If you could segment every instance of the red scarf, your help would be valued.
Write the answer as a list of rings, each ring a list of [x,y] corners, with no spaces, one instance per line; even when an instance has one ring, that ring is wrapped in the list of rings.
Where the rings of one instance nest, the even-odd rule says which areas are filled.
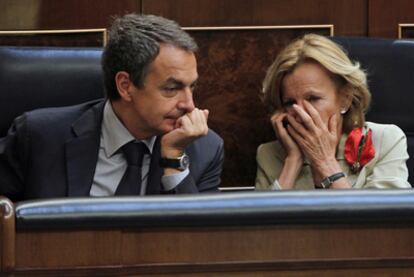
[[[372,131],[370,128],[364,135],[362,128],[354,128],[349,134],[345,144],[344,150],[344,154],[346,162],[351,166],[351,172],[355,173],[359,172],[361,168],[374,158],[375,154],[375,149],[372,142]]]

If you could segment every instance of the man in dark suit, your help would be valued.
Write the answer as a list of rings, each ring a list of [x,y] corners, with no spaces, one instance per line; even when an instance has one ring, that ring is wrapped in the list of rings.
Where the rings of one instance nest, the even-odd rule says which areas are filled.
[[[41,109],[25,113],[15,120],[6,137],[0,140],[0,194],[15,200],[52,197],[81,196],[140,195],[171,193],[194,193],[206,191],[217,191],[223,162],[223,140],[207,126],[208,111],[196,108],[193,101],[193,90],[198,78],[195,54],[197,46],[193,39],[174,22],[158,16],[129,14],[115,20],[109,32],[109,40],[103,52],[102,63],[107,99],[68,107]]]

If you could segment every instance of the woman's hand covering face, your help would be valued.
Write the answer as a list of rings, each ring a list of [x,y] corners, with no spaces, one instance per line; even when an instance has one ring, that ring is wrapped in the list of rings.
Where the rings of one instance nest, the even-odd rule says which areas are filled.
[[[286,112],[278,111],[273,114],[271,118],[271,122],[277,138],[283,145],[287,153],[287,156],[290,157],[301,158],[302,154],[298,145],[291,136],[288,132],[286,126],[285,126],[287,121],[288,122],[287,118],[288,114]]]
[[[327,123],[323,122],[319,113],[309,102],[305,100],[302,107],[296,104],[292,107],[296,115],[295,117],[291,115],[286,115],[289,122],[287,129],[289,135],[299,147],[304,156],[308,158],[313,165],[323,164],[328,160],[335,159],[337,145],[339,140],[338,135],[338,114],[333,114],[329,119]]]

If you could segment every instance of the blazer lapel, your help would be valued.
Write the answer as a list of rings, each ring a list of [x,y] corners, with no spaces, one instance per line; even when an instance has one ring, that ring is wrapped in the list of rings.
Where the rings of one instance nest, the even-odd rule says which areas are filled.
[[[150,167],[148,180],[146,193],[147,195],[154,194],[158,194],[162,191],[161,184],[161,178],[163,174],[163,170],[164,169],[159,166],[160,155],[161,157],[160,150],[160,137],[157,137],[153,150],[151,157]]]
[[[103,109],[105,101],[102,101],[86,111],[82,115],[72,126],[75,137],[66,143],[66,162],[67,170],[68,196],[88,196],[92,185],[97,161],[100,142],[100,132],[102,119]]]

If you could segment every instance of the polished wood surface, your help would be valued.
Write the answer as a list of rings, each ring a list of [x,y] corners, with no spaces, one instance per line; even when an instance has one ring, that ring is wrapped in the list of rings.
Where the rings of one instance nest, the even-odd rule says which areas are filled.
[[[81,0],[67,0],[63,1],[47,0],[2,0],[0,3],[0,30],[25,30],[36,29],[40,30],[57,29],[103,28],[110,26],[111,18],[115,15],[122,15],[129,12],[140,12],[141,4],[141,0],[91,0],[87,1]]]
[[[11,201],[4,197],[0,196],[0,272],[7,271],[13,269],[15,265],[15,217],[13,205]]]
[[[231,0],[130,0],[92,0],[88,1],[78,0],[57,1],[53,0],[1,0],[0,5],[0,30],[59,29],[99,28],[110,26],[112,15],[120,15],[130,12],[136,12],[153,13],[174,19],[184,26],[247,26],[264,25],[333,24],[335,28],[335,34],[343,36],[365,36],[397,38],[398,23],[414,23],[414,2],[410,0],[396,0],[391,2],[386,0],[306,0],[251,0],[247,1]]]
[[[367,35],[367,0],[314,0],[310,1],[294,0],[252,0],[248,1],[230,0],[223,1],[217,0],[122,0],[115,1],[109,0],[94,0],[90,1],[74,0],[57,1],[53,0],[33,0],[29,1],[19,0],[1,0],[0,5],[0,30],[54,29],[93,28],[108,27],[112,16],[133,12],[151,13],[165,16],[177,20],[182,26],[200,26],[285,25],[334,24],[337,35],[344,35],[363,36]]]
[[[9,45],[18,46],[54,46],[67,47],[65,46],[74,47],[103,47],[107,40],[107,32],[105,28],[100,29],[83,29],[61,30],[52,30],[30,31],[0,31],[0,45],[5,46]]]
[[[258,276],[274,276],[274,274],[283,274],[287,276],[338,276],[409,276],[414,274],[414,238],[413,234],[414,226],[410,224],[391,225],[381,224],[330,224],[332,225],[314,224],[310,225],[271,225],[224,227],[155,228],[100,230],[18,231],[16,235],[16,266],[13,272],[16,276],[117,276],[125,274],[132,276],[149,276],[153,273],[157,276],[180,276],[187,274],[194,276]]]
[[[367,32],[366,16],[367,14],[367,0],[338,0],[334,1],[326,0],[315,0],[311,1],[295,0],[258,0],[250,1],[228,0],[224,1],[218,0],[177,0],[173,1],[167,0],[142,0],[142,12],[167,16],[178,21],[183,26],[241,26],[246,25],[250,26],[261,25],[303,25],[326,24],[334,24],[335,28],[335,34],[342,35],[361,36],[365,36]]]
[[[399,31],[398,38],[401,39],[414,39],[414,23],[412,24],[399,24]]]
[[[407,23],[414,23],[414,1],[410,0],[395,0],[391,2],[386,0],[369,0],[369,31],[368,35],[371,37],[397,38],[398,34],[398,24]]]

